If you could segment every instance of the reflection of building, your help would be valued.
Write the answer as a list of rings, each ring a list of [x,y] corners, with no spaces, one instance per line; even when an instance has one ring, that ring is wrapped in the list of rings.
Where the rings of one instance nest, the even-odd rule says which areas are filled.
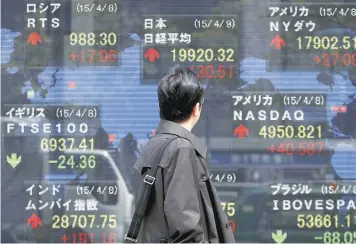
[[[101,127],[100,127],[95,135],[95,147],[96,149],[100,149],[107,150],[109,146],[109,137],[107,132]]]
[[[94,137],[95,143],[95,149],[97,149],[108,150],[109,146],[109,143],[108,134],[104,129],[100,127],[96,133]],[[106,161],[105,163],[105,159],[101,158],[97,158],[96,171],[96,175],[103,177],[104,176],[110,172],[105,172],[107,167],[105,167]]]
[[[138,155],[137,141],[130,132],[126,137],[120,139],[119,165],[120,170],[122,173],[126,183],[128,185],[129,189],[131,192],[135,191],[136,187],[137,187],[136,183],[136,176],[138,176],[136,173],[135,169],[133,167],[137,159]]]
[[[243,4],[241,4],[241,12],[240,37],[240,55],[243,57],[256,57],[261,58],[266,55],[266,50],[269,46],[269,40],[265,37],[269,37],[269,28],[267,18],[263,17],[269,14],[265,11],[268,10],[267,1],[255,0],[248,1],[243,1]],[[274,1],[275,5],[277,5],[279,1]]]

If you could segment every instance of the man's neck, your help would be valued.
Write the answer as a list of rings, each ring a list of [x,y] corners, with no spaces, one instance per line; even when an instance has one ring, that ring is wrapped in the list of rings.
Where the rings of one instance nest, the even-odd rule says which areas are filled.
[[[191,131],[193,127],[190,122],[186,121],[188,122],[183,122],[178,124],[180,125],[189,131]]]

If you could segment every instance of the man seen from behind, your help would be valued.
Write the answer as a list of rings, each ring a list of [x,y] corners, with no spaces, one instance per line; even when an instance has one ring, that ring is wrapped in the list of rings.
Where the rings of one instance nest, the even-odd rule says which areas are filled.
[[[190,132],[199,120],[203,104],[204,89],[197,76],[193,72],[186,68],[175,67],[164,74],[159,83],[157,92],[161,119],[155,134],[144,147],[139,158],[134,166],[141,176],[140,181],[144,180],[145,175],[153,166],[160,151],[164,151],[158,163],[159,167],[152,184],[153,191],[143,218],[142,224],[138,234],[137,243],[182,242],[200,243],[204,242],[217,243],[235,243],[234,237],[226,215],[223,210],[215,189],[210,179],[206,161],[207,153],[206,145]],[[162,148],[165,141],[169,145]]]

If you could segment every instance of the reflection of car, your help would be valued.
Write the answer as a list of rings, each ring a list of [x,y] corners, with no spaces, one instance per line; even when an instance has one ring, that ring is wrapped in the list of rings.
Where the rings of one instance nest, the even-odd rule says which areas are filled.
[[[6,156],[16,153],[22,158],[20,164],[15,168],[8,165],[2,165],[2,242],[9,242],[23,243],[32,242],[61,242],[61,236],[65,233],[70,235],[81,233],[81,239],[86,232],[88,242],[95,235],[93,242],[103,243],[105,237],[107,242],[121,242],[130,223],[133,214],[134,198],[129,192],[121,174],[108,152],[103,150],[85,151],[63,151],[60,155],[78,157],[82,155],[95,157],[97,165],[94,169],[75,170],[68,170],[62,173],[51,175],[50,161],[52,154],[40,150],[40,140],[51,135],[24,134],[14,130],[12,134],[2,133],[2,160],[6,160]],[[43,188],[48,184],[62,185],[56,195],[48,194],[36,195],[36,210],[25,210],[31,197],[25,189],[34,184],[41,184]],[[67,212],[63,204],[70,199],[73,208],[75,200],[98,202],[95,207],[98,211],[84,211],[69,209]],[[6,124],[11,123],[16,125],[49,122],[44,120],[30,119],[2,118],[2,127],[6,130]],[[33,229],[25,222],[32,214],[37,214],[43,225],[39,228]],[[55,229],[53,225],[64,227],[58,219],[63,220],[64,216],[69,216],[68,227]],[[60,201],[62,207],[50,209],[49,205],[53,202]],[[77,214],[76,228],[71,228],[71,218]],[[38,203],[48,203],[48,207],[38,210]],[[88,192],[93,186],[96,190],[110,187],[110,192],[105,190]],[[78,185],[82,190],[83,194],[78,195]],[[94,218],[96,219],[95,224],[89,222]]]
[[[71,208],[64,210],[59,214],[48,213],[47,221],[52,221],[54,215],[59,215],[59,219],[63,216],[69,216],[69,226],[74,227],[71,231],[76,233],[79,239],[79,234],[88,240],[92,240],[95,242],[121,242],[123,239],[128,228],[133,214],[134,202],[134,197],[130,193],[122,175],[109,153],[104,150],[69,150],[64,152],[67,158],[73,156],[74,161],[82,157],[91,158],[96,160],[96,168],[87,168],[78,170],[76,167],[70,174],[72,175],[66,183],[61,183],[61,176],[57,175],[58,180],[55,180],[56,184],[62,184],[64,188],[62,201],[67,201],[71,200],[72,205],[76,201],[80,201],[85,205],[80,208],[77,202],[77,208]],[[92,204],[91,208],[88,208],[88,202]],[[62,227],[59,220],[58,226]]]

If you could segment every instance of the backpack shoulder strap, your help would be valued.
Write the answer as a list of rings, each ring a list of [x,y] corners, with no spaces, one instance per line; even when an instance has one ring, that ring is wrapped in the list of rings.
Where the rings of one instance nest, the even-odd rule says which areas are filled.
[[[146,212],[148,203],[151,197],[156,177],[159,167],[160,162],[162,158],[164,152],[170,143],[178,137],[171,137],[163,142],[163,145],[160,147],[159,152],[154,160],[153,166],[144,173],[143,181],[141,184],[140,191],[138,195],[138,199],[136,203],[135,213],[134,214],[130,226],[126,235],[125,236],[125,243],[133,243],[137,242],[137,239],[139,232],[144,216],[145,212]]]

